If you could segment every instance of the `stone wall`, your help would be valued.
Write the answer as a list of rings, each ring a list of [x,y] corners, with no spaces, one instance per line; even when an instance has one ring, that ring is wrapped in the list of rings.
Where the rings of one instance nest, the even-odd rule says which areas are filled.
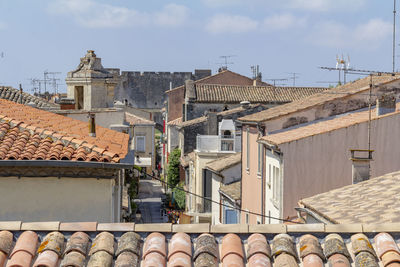
[[[161,109],[166,98],[165,91],[183,85],[186,79],[197,80],[211,75],[211,70],[195,70],[195,73],[189,72],[146,72],[124,71],[119,75],[120,81],[115,90],[115,100],[118,100],[124,103],[127,102],[134,107],[140,108]],[[116,75],[118,75],[118,69],[106,69]]]

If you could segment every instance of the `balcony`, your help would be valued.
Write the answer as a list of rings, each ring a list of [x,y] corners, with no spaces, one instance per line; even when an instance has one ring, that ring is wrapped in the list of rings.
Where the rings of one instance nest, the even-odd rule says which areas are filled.
[[[205,152],[224,153],[241,152],[241,136],[230,136],[208,135],[198,135],[197,138],[196,150],[200,152]]]

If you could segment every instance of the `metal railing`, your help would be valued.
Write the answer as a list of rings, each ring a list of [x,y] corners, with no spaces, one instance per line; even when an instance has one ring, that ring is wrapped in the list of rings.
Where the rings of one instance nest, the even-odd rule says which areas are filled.
[[[229,136],[207,135],[199,135],[198,134],[197,139],[196,149],[201,152],[240,152],[241,150],[241,136]]]

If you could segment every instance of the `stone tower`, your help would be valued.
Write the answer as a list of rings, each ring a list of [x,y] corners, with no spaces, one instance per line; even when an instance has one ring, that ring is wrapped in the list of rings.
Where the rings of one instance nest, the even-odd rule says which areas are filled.
[[[115,85],[116,86],[119,80],[113,76],[113,74],[104,69],[101,63],[101,58],[96,57],[96,55],[93,50],[88,50],[86,55],[80,59],[80,64],[74,71],[68,72],[66,80],[67,88],[67,97],[70,99],[74,99],[75,109],[91,110],[95,108],[104,108],[113,106]]]

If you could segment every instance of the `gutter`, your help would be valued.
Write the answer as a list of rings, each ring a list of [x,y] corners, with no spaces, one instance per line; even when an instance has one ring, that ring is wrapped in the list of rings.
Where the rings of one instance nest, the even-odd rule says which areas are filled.
[[[117,169],[132,169],[134,164],[120,163],[95,162],[76,161],[72,161],[50,160],[0,160],[0,167],[64,167],[87,168],[94,168]]]

